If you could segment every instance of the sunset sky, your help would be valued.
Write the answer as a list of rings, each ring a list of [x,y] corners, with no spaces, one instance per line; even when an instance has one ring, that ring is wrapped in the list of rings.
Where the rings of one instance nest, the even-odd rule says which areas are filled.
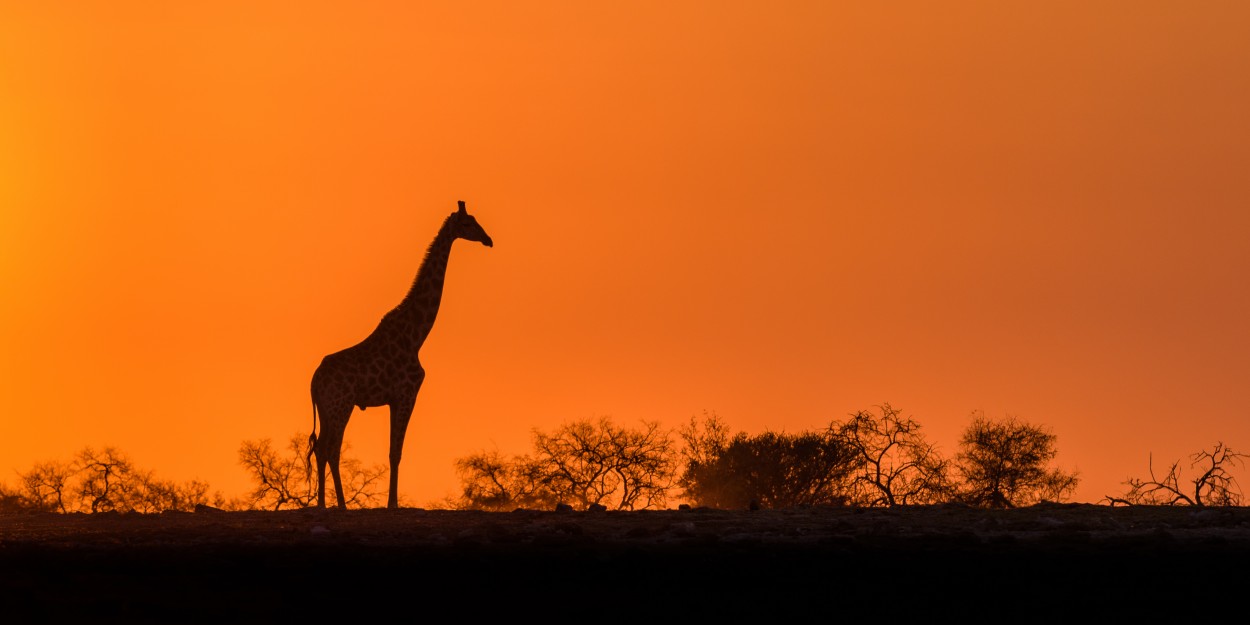
[[[743,432],[812,430],[887,401],[921,423],[930,440],[952,455],[973,411],[1047,425],[1058,437],[1058,467],[1080,472],[1079,502],[1122,493],[1125,479],[1220,442],[1250,452],[1250,4],[1238,2],[136,2],[0,3],[0,482],[11,484],[37,461],[67,460],[83,446],[114,446],[167,480],[204,479],[230,497],[249,486],[236,454],[243,440],[285,441],[312,428],[309,379],[323,356],[358,342],[402,299],[439,224],[463,199],[496,244],[455,243],[439,318],[420,356],[427,373],[408,432],[400,481],[403,503],[422,506],[456,493],[455,459],[477,451],[528,452],[532,430],[605,415],[628,427],[650,419],[675,428],[708,410]],[[351,454],[372,465],[387,462],[386,408],[355,412],[346,434]]]

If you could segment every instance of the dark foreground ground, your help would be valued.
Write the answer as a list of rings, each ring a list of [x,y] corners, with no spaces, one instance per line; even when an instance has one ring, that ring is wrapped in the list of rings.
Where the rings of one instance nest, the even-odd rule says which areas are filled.
[[[209,623],[325,621],[376,622],[395,614],[397,622],[675,622],[679,621],[832,622],[1156,622],[1176,616],[1209,621],[1227,613],[1236,623],[1250,620],[1250,508],[1130,508],[1072,504],[989,511],[952,506],[879,509],[821,508],[763,511],[518,512],[488,513],[410,509],[392,510],[167,513],[151,515],[0,515],[0,621],[8,623],[64,622]]]

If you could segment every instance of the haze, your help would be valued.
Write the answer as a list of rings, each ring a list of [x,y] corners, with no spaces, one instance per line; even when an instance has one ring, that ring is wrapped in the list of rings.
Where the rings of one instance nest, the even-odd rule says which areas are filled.
[[[923,423],[929,438],[951,454],[972,410],[1048,425],[1058,437],[1058,465],[1082,474],[1076,500],[1095,502],[1130,476],[1222,441],[1240,451],[1250,443],[1250,245],[1250,7],[1237,3],[1048,2],[844,3],[443,3],[74,3],[7,3],[0,11],[0,430],[0,482],[42,460],[67,459],[82,446],[115,446],[166,479],[201,479],[231,495],[248,486],[235,457],[242,440],[287,439],[312,427],[309,380],[321,357],[362,340],[404,295],[439,224],[462,199],[496,241],[493,249],[460,242],[453,247],[441,312],[421,355],[427,374],[408,432],[400,482],[407,505],[422,505],[455,492],[454,459],[482,449],[528,452],[531,430],[606,414],[624,425],[652,419],[674,427],[711,410],[739,431],[805,430],[887,401]],[[350,452],[370,464],[387,462],[385,408],[355,413],[346,434]]]

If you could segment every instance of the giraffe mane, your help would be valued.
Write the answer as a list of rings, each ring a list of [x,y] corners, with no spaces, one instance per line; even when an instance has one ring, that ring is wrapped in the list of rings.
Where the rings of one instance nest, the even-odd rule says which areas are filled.
[[[428,264],[432,253],[435,246],[443,236],[448,229],[451,221],[457,214],[453,213],[445,218],[437,233],[428,246],[424,254],[416,275],[404,297],[396,307],[396,310],[403,308],[411,299],[422,276],[426,270]]]

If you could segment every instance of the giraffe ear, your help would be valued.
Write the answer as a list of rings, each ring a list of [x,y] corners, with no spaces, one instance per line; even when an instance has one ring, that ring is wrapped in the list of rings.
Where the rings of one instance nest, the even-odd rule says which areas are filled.
[[[466,201],[461,200],[459,201],[458,202],[458,212],[462,214],[466,213],[465,202]]]

